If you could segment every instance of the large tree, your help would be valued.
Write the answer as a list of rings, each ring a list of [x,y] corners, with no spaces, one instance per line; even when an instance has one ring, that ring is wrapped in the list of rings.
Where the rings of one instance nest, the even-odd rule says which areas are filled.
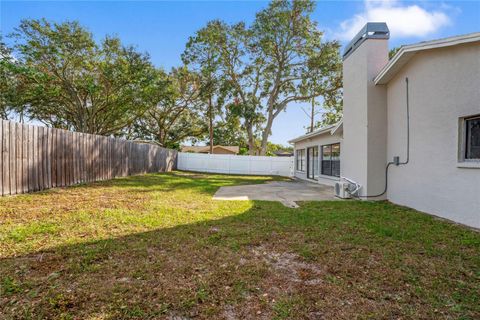
[[[170,148],[179,148],[181,142],[188,138],[198,139],[202,139],[207,130],[207,128],[200,114],[200,91],[198,83],[198,76],[190,72],[184,68],[171,69],[173,70],[168,74],[160,70],[156,70],[156,76],[150,89],[148,96],[148,100],[151,106],[142,117],[137,120],[132,128],[132,133],[130,137],[139,139],[152,140],[157,141],[160,145]]]
[[[0,35],[0,119],[4,119],[6,120],[14,113],[20,111],[21,105],[21,96],[17,93],[20,86],[16,74],[21,67],[15,60],[12,55],[12,51],[2,40]]]
[[[250,155],[257,155],[259,150],[258,139],[258,129],[265,119],[261,109],[261,90],[262,80],[261,73],[265,65],[261,57],[253,56],[252,31],[246,27],[244,23],[239,23],[231,26],[219,21],[214,21],[213,23],[216,27],[218,36],[214,48],[220,52],[219,69],[222,74],[222,78],[228,85],[232,101],[228,106],[228,112],[237,117],[240,117],[243,121],[243,126],[247,135],[248,151]]]
[[[51,23],[43,19],[22,21],[14,34],[16,40],[15,55],[26,70],[17,75],[24,85],[22,95],[31,117],[51,126],[85,132],[105,135],[116,134],[133,123],[148,107],[145,96],[148,91],[154,77],[154,70],[147,55],[139,53],[132,47],[124,47],[118,38],[106,37],[99,45],[94,41],[92,35],[80,26],[78,22]]]
[[[322,41],[322,32],[318,30],[317,24],[310,18],[315,2],[302,0],[289,1],[284,0],[270,2],[268,7],[257,14],[253,23],[249,28],[242,23],[230,26],[222,22],[216,21],[208,23],[215,26],[215,42],[210,49],[219,52],[218,59],[222,77],[227,82],[236,102],[233,106],[236,111],[243,119],[248,135],[250,154],[255,154],[255,132],[261,131],[259,153],[265,156],[274,120],[291,104],[296,102],[309,101],[321,95],[325,101],[337,95],[341,87],[341,62],[339,54],[339,44],[335,41]]]
[[[185,50],[182,55],[182,60],[191,70],[197,74],[200,93],[199,97],[205,118],[208,119],[209,139],[210,153],[213,153],[214,137],[214,126],[215,118],[222,113],[225,101],[228,91],[228,83],[224,81],[220,72],[221,55],[216,46],[219,40],[221,29],[215,21],[207,24],[207,26],[196,32],[194,36],[190,37],[186,45]]]
[[[309,100],[317,96],[326,95],[340,87],[341,69],[341,61],[339,57],[339,44],[335,42],[322,42],[322,32],[318,30],[317,24],[310,17],[314,9],[314,1],[297,0],[291,1],[279,0],[271,2],[267,8],[258,13],[252,27],[254,54],[265,63],[262,73],[262,88],[263,106],[265,110],[266,120],[262,133],[261,154],[265,154],[268,140],[274,120],[290,103]]]
[[[239,146],[241,154],[246,154],[248,151],[247,139],[245,130],[242,127],[242,123],[240,117],[230,111],[231,110],[227,104],[224,115],[221,121],[218,121],[214,129],[214,141],[215,145]]]
[[[340,90],[337,92],[335,92],[327,96],[325,100],[324,100],[322,113],[320,121],[316,122],[315,127],[316,128],[324,127],[330,125],[336,124],[342,119],[343,113],[343,104],[342,93]]]

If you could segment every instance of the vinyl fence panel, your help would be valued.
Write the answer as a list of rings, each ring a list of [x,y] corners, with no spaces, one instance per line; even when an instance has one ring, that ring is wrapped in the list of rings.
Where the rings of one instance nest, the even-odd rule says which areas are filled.
[[[217,173],[251,175],[272,175],[285,176],[289,177],[293,176],[293,157],[277,157],[255,156],[226,155],[214,154],[209,154],[187,153],[180,152],[178,155],[178,162],[177,166],[179,170]]]

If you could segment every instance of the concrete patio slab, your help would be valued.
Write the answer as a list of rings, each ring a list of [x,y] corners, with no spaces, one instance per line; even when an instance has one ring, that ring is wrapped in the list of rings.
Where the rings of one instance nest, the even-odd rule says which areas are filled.
[[[298,181],[293,181],[291,182],[271,182],[263,184],[235,186],[222,187],[217,191],[213,197],[214,200],[255,200],[278,201],[288,207],[297,208],[298,206],[294,201],[312,201],[339,200],[334,195],[334,191],[333,187],[324,185]]]

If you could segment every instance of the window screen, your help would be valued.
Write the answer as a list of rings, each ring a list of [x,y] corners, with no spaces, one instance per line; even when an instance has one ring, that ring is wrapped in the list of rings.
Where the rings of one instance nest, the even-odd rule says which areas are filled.
[[[480,159],[480,116],[475,118],[465,119],[466,131],[466,137],[465,142],[466,140],[465,152],[466,150],[465,159]]]

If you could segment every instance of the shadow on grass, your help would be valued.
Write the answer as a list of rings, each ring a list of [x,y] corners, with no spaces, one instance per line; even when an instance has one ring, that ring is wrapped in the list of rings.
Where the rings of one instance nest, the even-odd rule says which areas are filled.
[[[205,194],[212,195],[222,186],[253,184],[259,184],[271,181],[290,181],[291,179],[279,176],[252,176],[213,174],[205,174],[194,172],[175,171],[167,173],[149,174],[126,177],[106,181],[96,182],[91,185],[95,187],[112,187],[124,189],[130,189],[130,192],[135,192],[154,193],[159,191],[166,192],[176,192],[180,190],[191,189],[197,192]]]
[[[6,319],[13,318],[146,319],[179,317],[207,319],[227,318],[256,319],[260,316],[267,318],[303,319],[368,317],[387,318],[395,317],[444,318],[474,318],[479,315],[480,236],[474,232],[389,203],[349,202],[304,202],[300,209],[288,209],[277,203],[254,201],[251,208],[238,215],[96,241],[65,245],[48,250],[0,260],[1,302],[0,317]],[[151,181],[162,181],[156,175]]]

